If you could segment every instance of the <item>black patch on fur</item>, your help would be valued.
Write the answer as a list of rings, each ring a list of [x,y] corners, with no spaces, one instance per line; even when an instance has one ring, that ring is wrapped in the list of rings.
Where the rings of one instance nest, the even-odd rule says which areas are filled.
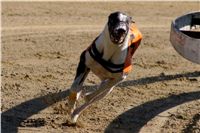
[[[80,61],[77,69],[75,79],[79,77],[80,75],[80,74],[84,73],[84,74],[79,83],[78,82],[79,85],[83,82],[90,70],[85,64],[85,55],[86,51],[85,51],[81,54],[80,59]]]

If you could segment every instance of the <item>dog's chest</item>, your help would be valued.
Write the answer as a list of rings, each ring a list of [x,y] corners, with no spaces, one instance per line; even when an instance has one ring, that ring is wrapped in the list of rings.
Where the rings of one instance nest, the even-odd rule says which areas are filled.
[[[111,78],[120,78],[123,74],[122,72],[116,73],[109,72],[108,70],[107,70],[100,64],[96,61],[90,56],[89,52],[86,52],[86,62],[85,62],[88,68],[90,68],[90,70],[102,80],[103,80]]]
[[[116,45],[110,44],[109,43],[109,42],[104,39],[104,41],[101,37],[96,41],[96,45],[97,49],[101,54],[102,52],[102,58],[105,60],[110,62],[114,64],[122,64],[124,63],[126,58],[127,52],[128,49],[127,49],[126,45],[124,45],[120,47]]]

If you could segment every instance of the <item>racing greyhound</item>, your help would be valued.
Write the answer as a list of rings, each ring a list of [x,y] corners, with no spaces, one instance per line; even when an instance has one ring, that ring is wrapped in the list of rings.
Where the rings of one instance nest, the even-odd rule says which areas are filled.
[[[108,21],[105,26],[103,30],[100,34],[87,49],[83,51],[80,57],[80,61],[77,69],[75,78],[73,83],[70,89],[70,94],[68,98],[69,111],[71,115],[71,122],[76,123],[80,113],[96,101],[101,99],[111,92],[115,86],[125,79],[130,71],[132,67],[131,62],[131,58],[138,47],[142,39],[142,35],[136,26],[135,22],[128,16],[124,13],[117,11],[118,12],[111,13],[108,18]],[[98,87],[98,89],[88,95],[84,95],[85,99],[85,103],[78,107],[76,107],[76,103],[82,94],[83,90],[83,83],[87,76],[91,70],[95,75],[99,77],[102,81]]]

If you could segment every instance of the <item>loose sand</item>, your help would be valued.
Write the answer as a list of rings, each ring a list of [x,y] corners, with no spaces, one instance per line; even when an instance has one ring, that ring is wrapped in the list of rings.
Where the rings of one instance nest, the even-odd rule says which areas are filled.
[[[180,56],[173,48],[169,41],[170,27],[171,21],[182,14],[192,11],[200,9],[200,3],[196,2],[107,2],[77,2],[73,3],[65,2],[2,2],[2,74],[1,73],[2,80],[2,104],[1,108],[2,112],[2,133],[45,133],[49,132],[54,133],[103,133],[134,133],[138,132],[145,133],[177,133],[181,132],[190,133],[200,133],[200,66],[190,62]],[[74,78],[76,68],[79,61],[80,54],[92,41],[101,31],[107,21],[107,17],[112,11],[120,10],[125,12],[132,16],[135,20],[143,35],[143,40],[133,59],[134,69],[126,81],[117,86],[112,93],[102,100],[93,105],[80,116],[78,127],[70,126],[67,122],[69,116],[66,112],[66,98],[68,95],[68,90]],[[90,89],[99,83],[99,79],[91,73],[85,83],[85,88]]]

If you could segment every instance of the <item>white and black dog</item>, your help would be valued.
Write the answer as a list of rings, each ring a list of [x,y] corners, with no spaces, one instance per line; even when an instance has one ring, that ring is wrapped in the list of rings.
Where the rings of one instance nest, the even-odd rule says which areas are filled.
[[[133,54],[139,45],[142,38],[142,35],[131,18],[125,14],[121,12],[114,12],[109,15],[108,21],[103,31],[102,32],[85,51],[81,54],[79,63],[74,81],[70,89],[70,94],[68,100],[69,107],[69,111],[71,115],[72,122],[75,124],[81,112],[94,102],[101,99],[112,91],[115,86],[119,83],[126,78],[131,69],[131,58]],[[83,88],[83,83],[88,74],[90,70],[102,80],[102,81],[98,87],[98,89],[88,95],[84,95],[85,99],[85,103],[79,107],[76,108],[76,103],[82,94]]]

